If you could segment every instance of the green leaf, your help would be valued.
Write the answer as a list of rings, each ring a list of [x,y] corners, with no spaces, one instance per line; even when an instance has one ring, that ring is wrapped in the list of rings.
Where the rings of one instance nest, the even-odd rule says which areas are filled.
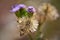
[[[41,40],[40,36],[41,34],[40,29],[41,23],[39,21],[39,23],[36,34],[35,39],[36,40]]]
[[[33,15],[33,13],[28,13],[28,17],[32,17]]]
[[[28,13],[27,12],[26,10],[22,8],[23,9],[21,9],[15,13],[18,18],[21,17],[25,16],[26,17]]]
[[[19,18],[20,16],[20,12],[18,10],[16,13],[15,11],[15,15]]]
[[[23,16],[27,16],[27,11],[24,9],[20,9],[19,12],[20,10],[20,15]]]

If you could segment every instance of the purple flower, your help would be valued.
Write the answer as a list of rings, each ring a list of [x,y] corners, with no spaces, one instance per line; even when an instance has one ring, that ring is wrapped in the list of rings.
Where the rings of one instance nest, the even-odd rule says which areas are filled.
[[[33,6],[29,6],[27,10],[28,12],[32,13],[36,12],[36,10]]]
[[[26,8],[27,7],[23,4],[17,4],[19,5],[12,6],[12,10],[9,11],[11,12],[15,12],[22,8]]]

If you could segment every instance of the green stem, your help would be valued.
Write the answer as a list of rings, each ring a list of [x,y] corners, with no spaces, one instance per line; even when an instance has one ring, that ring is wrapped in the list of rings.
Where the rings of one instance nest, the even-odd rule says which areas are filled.
[[[36,33],[35,40],[41,40],[40,35],[41,34],[40,29],[41,24],[39,22],[39,25]]]
[[[32,36],[28,33],[29,39],[32,40],[33,40]]]

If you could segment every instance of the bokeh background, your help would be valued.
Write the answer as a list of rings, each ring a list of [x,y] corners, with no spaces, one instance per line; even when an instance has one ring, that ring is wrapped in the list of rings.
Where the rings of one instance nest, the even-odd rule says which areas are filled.
[[[1,37],[0,35],[0,40],[10,40],[8,39],[10,38],[6,39],[6,37],[8,37],[5,32],[6,32],[5,28],[7,27],[7,31],[8,31],[8,27],[10,27],[11,30],[15,30],[17,28],[13,28],[16,27],[16,20],[17,20],[15,15],[14,14],[9,12],[9,11],[11,8],[11,6],[16,4],[23,3],[27,5],[27,6],[32,5],[37,8],[41,3],[48,2],[55,6],[58,10],[59,14],[60,12],[60,0],[0,0],[0,30],[1,28],[0,33]],[[46,38],[48,38],[50,40],[60,40],[60,19],[57,20],[52,22],[49,22],[44,25],[45,27],[43,30],[43,32]],[[28,40],[27,36],[20,39],[21,40]],[[15,33],[14,31],[13,35]],[[12,34],[11,33],[11,35],[12,35]]]

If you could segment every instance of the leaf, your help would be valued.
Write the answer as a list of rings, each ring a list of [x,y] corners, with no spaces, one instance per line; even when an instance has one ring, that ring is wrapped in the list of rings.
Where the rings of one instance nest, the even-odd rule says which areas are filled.
[[[15,15],[19,18],[20,16],[20,12],[18,10],[16,13],[15,11]]]
[[[23,9],[21,9],[15,13],[18,18],[20,17],[27,16],[27,11],[26,10],[22,8]]]
[[[33,15],[33,13],[28,13],[28,17],[32,17]]]
[[[20,15],[25,16],[27,16],[27,11],[25,9],[21,9],[20,11]]]

